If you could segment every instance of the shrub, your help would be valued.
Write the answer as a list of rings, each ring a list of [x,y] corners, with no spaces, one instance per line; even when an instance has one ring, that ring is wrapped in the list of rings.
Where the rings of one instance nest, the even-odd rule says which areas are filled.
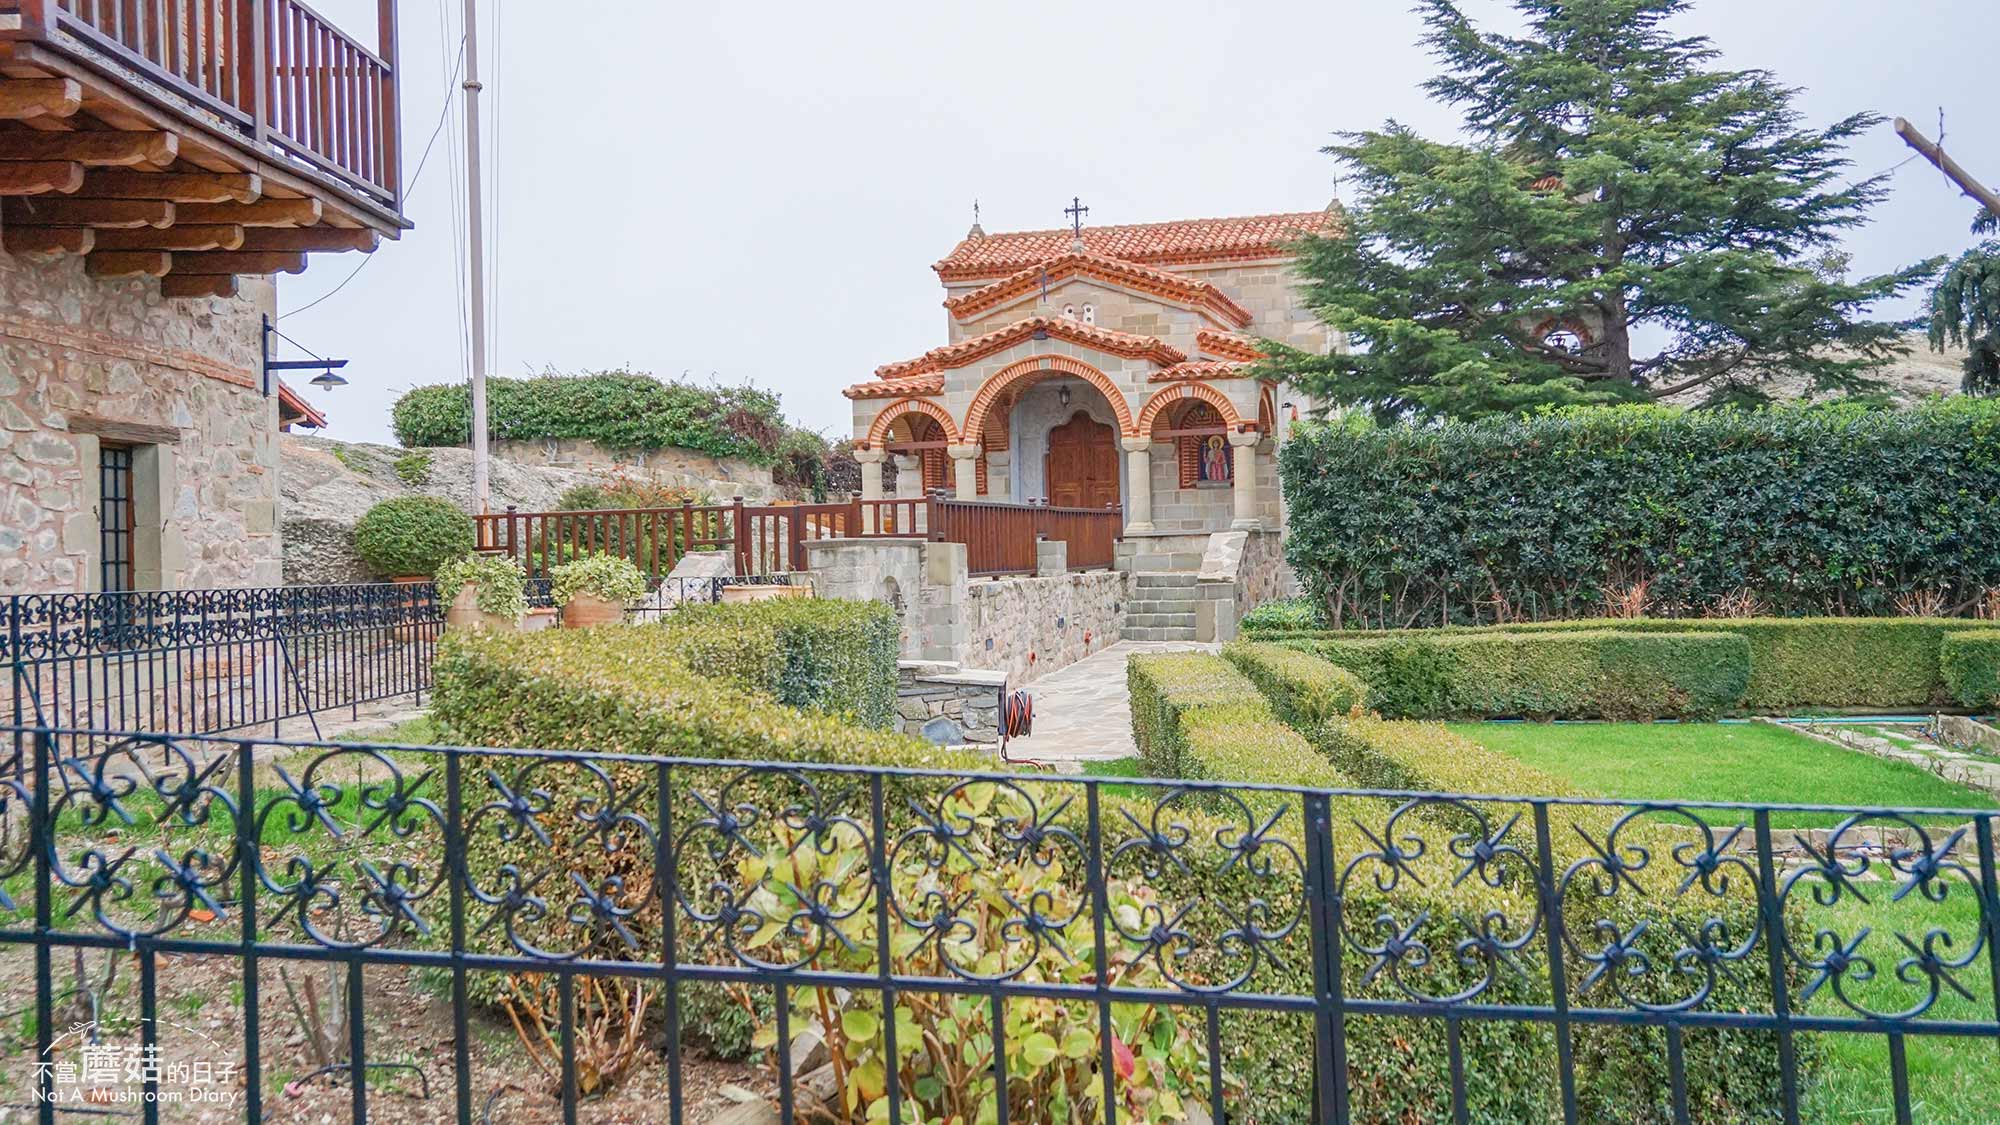
[[[783,704],[841,716],[868,728],[886,729],[894,725],[901,623],[892,609],[883,603],[806,598],[681,607],[656,627],[673,638],[668,647],[679,661],[698,674],[718,677],[768,695]]]
[[[587,595],[607,601],[629,606],[644,598],[647,592],[646,579],[630,560],[617,556],[598,554],[587,554],[573,561],[551,568],[551,597],[556,606],[565,606],[578,595]]]
[[[1238,642],[1225,646],[1222,655],[1258,687],[1283,722],[1305,730],[1329,718],[1344,715],[1366,704],[1367,687],[1357,675],[1309,652],[1280,645]]]
[[[1824,708],[1924,708],[1947,699],[1939,662],[1941,641],[1949,634],[1992,627],[1984,622],[1961,619],[1853,617],[1792,618],[1591,620],[1425,630],[1337,631],[1266,630],[1255,635],[1265,641],[1350,640],[1381,638],[1599,631],[1643,633],[1720,633],[1742,635],[1751,647],[1750,681],[1740,706],[1755,713]]]
[[[1273,600],[1260,603],[1248,611],[1239,622],[1240,628],[1247,633],[1276,630],[1317,630],[1325,627],[1321,606],[1314,600],[1301,596]]]
[[[448,562],[438,569],[435,580],[439,601],[447,606],[455,600],[465,584],[469,582],[477,587],[475,603],[480,612],[517,620],[525,614],[525,590],[526,576],[519,562],[511,557],[472,553]]]
[[[432,576],[444,562],[471,553],[475,544],[474,521],[449,501],[427,496],[397,497],[374,505],[356,524],[353,544],[362,561],[378,574],[387,577]]]
[[[393,469],[400,480],[406,485],[413,488],[421,487],[429,482],[433,467],[433,455],[426,451],[415,451],[397,458],[393,463]]]
[[[1951,633],[1943,638],[1940,656],[1942,677],[1953,701],[1962,707],[1975,710],[1988,710],[2000,702],[2000,630],[1982,629]]]
[[[1467,717],[1598,718],[1636,720],[1663,718],[1710,718],[1739,704],[1751,676],[1750,649],[1743,637],[1720,633],[1654,633],[1578,630],[1530,632],[1410,631],[1395,635],[1350,638],[1336,633],[1317,640],[1286,640],[1282,644],[1312,652],[1351,672],[1367,684],[1369,701],[1386,716],[1425,718]]]
[[[2000,554],[1990,550],[1985,530],[2000,523],[2000,404],[1960,398],[1903,412],[1830,407],[1673,412],[1625,407],[1421,426],[1301,425],[1280,455],[1288,503],[1287,554],[1303,585],[1334,626],[1406,626],[1603,616],[1606,607],[1643,581],[1652,604],[1669,616],[1698,616],[1729,602],[1755,601],[1776,614],[1891,614],[1910,593],[1941,591],[1948,606],[1969,605],[2000,582]]]
[[[1255,686],[1219,658],[1197,653],[1138,654],[1127,659],[1128,687],[1135,743],[1152,777],[1187,777],[1186,746],[1180,716],[1190,708],[1258,701]]]

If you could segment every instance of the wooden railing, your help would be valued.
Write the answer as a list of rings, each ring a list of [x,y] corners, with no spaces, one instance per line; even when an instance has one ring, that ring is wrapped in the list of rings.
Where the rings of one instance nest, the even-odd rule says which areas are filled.
[[[396,0],[378,0],[378,51],[370,51],[299,0],[0,0],[0,14],[17,14],[19,27],[0,36],[59,42],[58,31],[213,114],[258,147],[271,146],[351,184],[392,209],[400,209],[400,137],[395,58]]]
[[[918,538],[967,544],[969,569],[975,576],[1034,572],[1037,539],[1062,540],[1068,544],[1068,565],[1075,570],[1110,567],[1123,523],[1119,509],[1078,509],[954,500],[933,496],[823,504],[751,505],[743,503],[635,509],[523,512],[511,507],[503,512],[475,516],[478,550],[517,558],[531,578],[545,577],[551,568],[586,554],[607,553],[631,559],[646,575],[666,575],[687,552],[730,549],[739,576],[806,570],[806,543],[837,538]]]

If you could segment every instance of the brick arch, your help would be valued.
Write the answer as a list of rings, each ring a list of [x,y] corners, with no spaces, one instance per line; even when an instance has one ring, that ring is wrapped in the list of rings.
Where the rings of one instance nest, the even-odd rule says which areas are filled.
[[[1027,358],[1008,365],[989,377],[982,385],[968,408],[963,429],[967,443],[981,441],[988,415],[1003,392],[1017,385],[1044,377],[1051,372],[1076,376],[1088,382],[1104,396],[1113,412],[1121,435],[1131,436],[1137,433],[1124,393],[1099,369],[1085,362],[1064,355],[1041,355]]]
[[[892,403],[878,414],[868,430],[866,441],[869,446],[878,445],[886,440],[890,427],[896,419],[911,413],[927,416],[940,424],[948,442],[956,443],[960,441],[958,429],[949,412],[935,403],[919,398],[906,398]]]
[[[1161,411],[1178,403],[1195,400],[1207,403],[1221,415],[1224,425],[1232,429],[1241,428],[1244,423],[1234,406],[1225,395],[1203,382],[1196,380],[1185,380],[1167,384],[1149,398],[1142,410],[1137,423],[1137,433],[1150,435]]]

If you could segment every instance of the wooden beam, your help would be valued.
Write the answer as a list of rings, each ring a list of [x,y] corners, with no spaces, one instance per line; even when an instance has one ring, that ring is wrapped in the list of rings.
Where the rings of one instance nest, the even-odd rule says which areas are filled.
[[[114,170],[95,172],[89,175],[77,195],[81,197],[115,199],[154,199],[193,204],[250,203],[259,199],[262,193],[262,178],[254,174],[186,173],[152,173]]]
[[[246,204],[193,204],[179,207],[178,221],[196,224],[229,224],[260,228],[282,228],[317,225],[322,215],[322,205],[320,199],[308,198],[268,198]]]
[[[167,298],[234,297],[238,290],[238,276],[227,274],[204,275],[194,274],[171,274],[161,279],[161,293]]]
[[[208,252],[204,253],[175,253],[172,264],[174,273],[194,275],[300,273],[306,266],[306,255],[302,253],[280,252]]]
[[[0,161],[71,161],[94,167],[128,167],[141,164],[166,165],[175,161],[179,150],[179,136],[168,132],[97,131],[93,132],[39,132],[24,130],[0,134]]]
[[[43,117],[69,117],[74,115],[82,105],[82,87],[77,81],[70,79],[20,79],[0,76],[0,119],[27,120]]]
[[[90,254],[86,260],[87,271],[92,277],[109,278],[142,276],[165,277],[171,265],[170,255],[162,251],[136,251],[132,252],[102,252]]]
[[[9,254],[89,254],[95,246],[96,231],[88,227],[39,227],[8,224],[0,234],[0,242]]]
[[[97,248],[105,250],[160,250],[185,252],[240,249],[244,246],[245,228],[234,225],[200,225],[180,224],[161,230],[148,229],[105,231],[96,240]]]
[[[1981,204],[1996,217],[2000,219],[2000,194],[1980,183],[1936,144],[1928,139],[1905,119],[1898,116],[1894,121],[1894,130],[1908,145],[1922,155],[1962,189],[1965,194]]]
[[[324,226],[310,226],[290,229],[259,229],[248,232],[243,249],[258,251],[327,252],[353,251],[372,252],[379,246],[380,236],[368,228],[347,228]]]
[[[165,228],[176,220],[176,204],[164,201],[136,200],[90,200],[67,197],[7,198],[0,213],[7,224],[51,226],[85,226],[106,229]]]
[[[72,162],[0,162],[0,196],[18,196],[39,195],[52,192],[65,193],[75,191],[84,181],[83,165]]]

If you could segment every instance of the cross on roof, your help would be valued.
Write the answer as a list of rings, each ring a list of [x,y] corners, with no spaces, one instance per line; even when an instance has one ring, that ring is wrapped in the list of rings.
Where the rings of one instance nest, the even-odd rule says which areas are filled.
[[[1081,218],[1088,213],[1089,209],[1080,203],[1080,197],[1073,196],[1072,206],[1064,210],[1064,214],[1072,218],[1074,236],[1080,239],[1081,233]]]

